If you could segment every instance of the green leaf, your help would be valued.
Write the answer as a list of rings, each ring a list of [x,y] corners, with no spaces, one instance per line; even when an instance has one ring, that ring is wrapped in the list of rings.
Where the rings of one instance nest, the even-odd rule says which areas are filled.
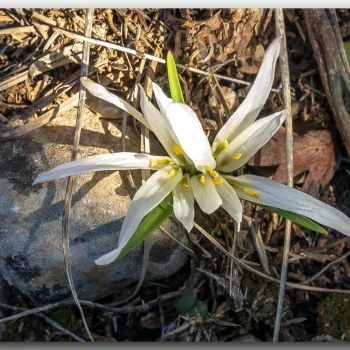
[[[173,214],[172,197],[172,193],[170,193],[161,203],[150,212],[146,216],[135,231],[130,239],[121,252],[116,260],[118,260],[127,254],[135,248],[161,225],[165,222],[168,217]]]
[[[344,48],[346,55],[349,65],[350,65],[350,42],[344,42]]]
[[[205,319],[207,316],[208,312],[207,305],[201,301],[199,300],[197,300],[193,308],[186,312],[186,315],[191,318],[195,317],[199,315],[202,319]]]
[[[166,63],[168,75],[168,79],[170,90],[171,97],[174,101],[182,103],[185,103],[180,84],[178,76],[176,64],[173,56],[171,52],[169,51],[167,55],[167,58]]]
[[[296,213],[277,208],[265,205],[254,203],[257,205],[265,209],[275,213],[293,222],[310,230],[320,233],[324,234],[328,232],[322,227],[317,224],[311,220],[303,216]]]
[[[185,295],[184,295],[179,299],[176,305],[176,308],[180,314],[185,314],[195,306],[196,302],[196,294],[193,292],[190,293]]]

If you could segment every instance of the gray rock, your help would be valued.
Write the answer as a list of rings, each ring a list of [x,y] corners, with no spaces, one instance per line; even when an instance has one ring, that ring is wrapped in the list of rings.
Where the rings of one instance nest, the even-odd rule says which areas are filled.
[[[23,138],[0,143],[0,255],[1,259],[0,272],[4,278],[34,300],[45,303],[66,298],[71,296],[66,274],[62,248],[62,215],[66,185],[66,178],[47,183],[32,186],[33,180],[41,173],[70,160],[74,133],[76,112],[72,110],[44,127],[35,130]],[[106,171],[75,176],[70,223],[70,246],[74,280],[79,298],[93,300],[109,295],[121,287],[139,280],[142,265],[143,244],[122,259],[108,266],[96,266],[93,261],[116,247],[122,222],[134,193],[128,181],[126,172],[116,172]],[[86,109],[84,118],[79,151],[81,157],[110,152],[117,152],[122,150],[121,132],[117,125],[105,120],[99,120],[93,113]],[[186,261],[186,250],[159,230],[151,235],[153,245],[150,254],[146,279],[151,280],[167,277],[177,271]],[[171,218],[166,224],[167,230],[183,244],[187,244],[187,238],[180,224]],[[132,126],[126,141],[128,151],[139,151],[138,140]],[[140,171],[132,171],[137,187],[141,184]],[[159,154],[159,147],[153,142],[154,154]]]

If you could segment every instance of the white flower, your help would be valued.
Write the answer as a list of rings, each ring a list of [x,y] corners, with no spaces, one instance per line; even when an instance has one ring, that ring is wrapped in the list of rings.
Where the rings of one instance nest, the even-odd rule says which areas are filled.
[[[168,153],[169,157],[156,156],[126,152],[92,156],[61,165],[39,176],[33,184],[87,172],[105,170],[148,169],[157,170],[141,187],[134,197],[123,223],[119,239],[118,248],[96,260],[96,264],[103,265],[113,262],[130,239],[144,217],[154,208],[172,191],[174,215],[189,232],[192,228],[194,221],[194,199],[203,211],[209,214],[221,206],[228,212],[237,223],[239,229],[242,218],[242,208],[239,198],[299,213],[347,234],[350,221],[346,216],[335,209],[305,194],[270,180],[250,175],[235,177],[225,174],[241,167],[274,135],[288,115],[286,110],[255,121],[267,98],[273,82],[276,61],[279,55],[282,37],[277,37],[266,51],[262,65],[255,81],[245,100],[218,133],[211,147],[199,121],[193,110],[187,105],[175,102],[164,94],[158,85],[152,83],[159,110],[149,101],[142,87],[140,87],[141,99],[140,103],[143,115],[126,102],[110,93],[103,87],[86,78],[82,78],[82,83],[92,94],[116,105],[130,114],[153,131]]]

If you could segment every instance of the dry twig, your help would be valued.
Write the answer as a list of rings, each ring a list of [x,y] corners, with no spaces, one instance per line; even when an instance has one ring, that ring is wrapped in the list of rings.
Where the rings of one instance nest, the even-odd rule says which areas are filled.
[[[68,176],[65,203],[62,222],[63,247],[67,276],[73,297],[78,307],[85,327],[90,340],[93,341],[93,339],[85,319],[83,311],[79,303],[79,300],[74,285],[71,258],[69,248],[69,221],[73,188],[73,178]],[[82,84],[80,86],[78,110],[76,124],[74,143],[72,153],[72,161],[76,160],[79,145],[82,122],[83,109],[85,101],[86,91]],[[84,42],[83,49],[83,53],[81,69],[81,77],[87,77],[88,73],[90,46],[89,42]],[[86,9],[85,36],[91,36],[94,9]]]
[[[291,108],[290,79],[288,59],[283,13],[283,9],[275,9],[275,23],[277,35],[283,35],[283,45],[281,50],[280,59],[281,73],[283,89],[283,98],[284,106],[288,111],[288,116],[285,123],[286,129],[286,156],[287,178],[287,184],[289,187],[293,187],[293,129]],[[288,266],[288,260],[290,247],[291,225],[291,221],[286,220],[285,231],[285,236],[283,249],[283,253],[281,277],[280,287],[278,301],[278,305],[273,338],[274,343],[278,341],[283,310],[283,306],[287,276]]]

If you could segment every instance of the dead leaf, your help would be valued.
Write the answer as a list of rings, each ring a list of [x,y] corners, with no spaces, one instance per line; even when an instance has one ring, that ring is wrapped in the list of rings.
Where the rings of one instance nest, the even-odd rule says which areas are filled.
[[[241,63],[239,70],[242,74],[243,73],[254,75],[258,73],[260,65],[261,65],[265,52],[265,51],[264,47],[260,44],[254,48],[254,50],[251,48],[247,48],[244,54],[240,59]]]
[[[308,172],[301,190],[317,198],[319,194],[319,189],[324,187],[332,178],[339,165],[340,156],[338,144],[334,134],[328,131],[318,130],[320,131],[310,131],[304,135],[300,135],[294,134],[294,177],[302,174]],[[285,142],[285,129],[283,126],[263,148],[258,151],[248,162],[249,166],[262,167],[279,166],[273,177],[274,180],[280,183],[286,183],[287,178],[285,161],[286,157]]]

